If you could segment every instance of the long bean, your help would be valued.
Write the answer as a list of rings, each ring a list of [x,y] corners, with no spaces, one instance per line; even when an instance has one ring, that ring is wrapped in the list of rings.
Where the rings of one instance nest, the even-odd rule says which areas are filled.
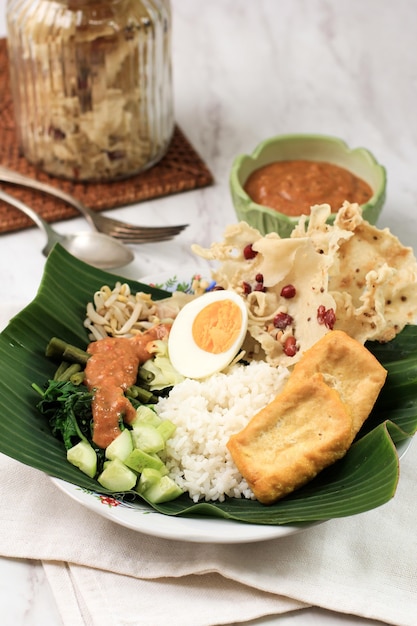
[[[75,386],[78,386],[82,384],[85,378],[85,373],[84,371],[80,371],[71,375],[70,380]]]
[[[144,404],[157,402],[157,397],[153,393],[146,389],[137,385],[133,385],[126,389],[126,396],[133,398],[140,402]]]
[[[65,361],[62,361],[59,365],[55,372],[53,379],[53,380],[58,381],[62,375],[63,375],[70,365],[71,364]]]
[[[54,380],[61,382],[71,380],[74,375],[80,374],[82,369],[80,363],[74,363],[70,364],[66,363],[67,367],[61,367],[62,365],[58,368],[57,372],[55,373]]]
[[[45,353],[47,357],[54,359],[59,359],[73,363],[78,363],[84,368],[90,356],[87,352],[56,337],[52,337],[47,346]]]

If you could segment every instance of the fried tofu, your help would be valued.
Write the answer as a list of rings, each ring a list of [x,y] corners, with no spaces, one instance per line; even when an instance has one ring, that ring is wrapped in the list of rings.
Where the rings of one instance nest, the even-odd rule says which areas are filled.
[[[268,405],[255,416],[242,431],[230,437],[227,446],[237,467],[248,483],[258,501],[264,504],[271,504],[314,478],[320,471],[340,458],[345,454],[353,439],[352,416],[337,392],[326,385],[321,374],[316,375],[296,385],[286,385],[283,391]]]
[[[259,501],[264,504],[271,504],[313,479],[318,473],[345,455],[359,430],[371,411],[385,380],[387,372],[372,354],[361,344],[342,331],[331,331],[304,353],[301,359],[295,366],[282,392],[268,405],[253,417],[244,429],[230,437],[227,446],[237,467]]]
[[[335,330],[328,333],[308,350],[304,354],[301,360],[295,365],[290,377],[289,382],[296,385],[318,373],[323,375],[325,383],[338,392],[343,403],[348,406],[352,415],[354,435],[356,435],[372,410],[381,389],[386,379],[387,372],[370,351],[357,341],[342,331]]]

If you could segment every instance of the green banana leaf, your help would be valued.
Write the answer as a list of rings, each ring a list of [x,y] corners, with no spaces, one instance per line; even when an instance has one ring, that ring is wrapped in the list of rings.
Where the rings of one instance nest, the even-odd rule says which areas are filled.
[[[223,503],[195,503],[185,494],[176,500],[160,505],[148,505],[162,514],[192,516],[199,515],[229,519],[250,523],[276,525],[317,521],[357,514],[382,505],[394,496],[399,477],[399,452],[404,449],[417,428],[417,326],[407,326],[398,337],[388,344],[368,344],[369,348],[388,370],[387,381],[369,419],[345,457],[319,474],[312,482],[271,506],[265,506],[251,500],[229,498]],[[0,452],[41,471],[95,493],[107,493],[95,480],[89,478],[67,462],[63,445],[52,436],[45,418],[34,408],[40,396],[31,388],[32,382],[42,387],[56,367],[44,356],[47,343],[53,335],[84,349],[89,341],[83,325],[86,303],[91,300],[93,293],[105,284],[113,285],[117,279],[129,283],[133,290],[151,293],[154,298],[166,297],[166,291],[98,270],[78,261],[58,245],[48,258],[39,290],[33,302],[12,319],[0,336]],[[136,493],[114,494],[128,502],[130,506],[143,506],[144,502]]]

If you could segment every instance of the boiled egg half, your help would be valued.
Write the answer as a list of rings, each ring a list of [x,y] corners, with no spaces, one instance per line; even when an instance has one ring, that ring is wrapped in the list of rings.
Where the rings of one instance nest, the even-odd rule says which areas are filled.
[[[169,357],[174,368],[185,377],[197,379],[203,378],[220,371],[230,364],[242,346],[247,331],[248,321],[248,312],[244,301],[239,295],[230,290],[219,290],[206,293],[187,303],[180,311],[173,323],[168,340]]]

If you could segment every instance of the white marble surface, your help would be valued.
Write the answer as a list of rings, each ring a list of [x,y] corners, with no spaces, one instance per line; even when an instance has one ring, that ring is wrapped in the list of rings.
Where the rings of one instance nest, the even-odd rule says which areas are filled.
[[[417,92],[417,61],[416,50],[417,14],[415,0],[397,0],[394,4],[384,0],[213,0],[173,0],[176,119],[213,172],[216,184],[206,189],[186,193],[117,210],[120,217],[146,224],[188,222],[190,227],[171,243],[135,246],[136,260],[122,272],[136,278],[186,265],[197,266],[189,250],[192,241],[205,245],[221,236],[224,226],[235,219],[228,189],[228,174],[234,155],[251,150],[261,141],[271,135],[294,132],[313,132],[337,135],[353,147],[363,145],[372,150],[388,170],[388,194],[380,225],[390,227],[406,245],[416,245],[417,230],[416,197],[417,127],[414,96]],[[60,626],[61,620],[40,564],[0,558],[0,622],[4,626]],[[36,294],[45,261],[40,252],[44,236],[38,229],[0,236],[0,274],[3,294],[10,303],[26,304]],[[372,622],[312,609],[285,617],[260,620],[257,624],[277,624],[281,626],[376,625]],[[56,225],[62,233],[85,227],[81,218]],[[4,2],[0,5],[0,35],[6,34]]]

